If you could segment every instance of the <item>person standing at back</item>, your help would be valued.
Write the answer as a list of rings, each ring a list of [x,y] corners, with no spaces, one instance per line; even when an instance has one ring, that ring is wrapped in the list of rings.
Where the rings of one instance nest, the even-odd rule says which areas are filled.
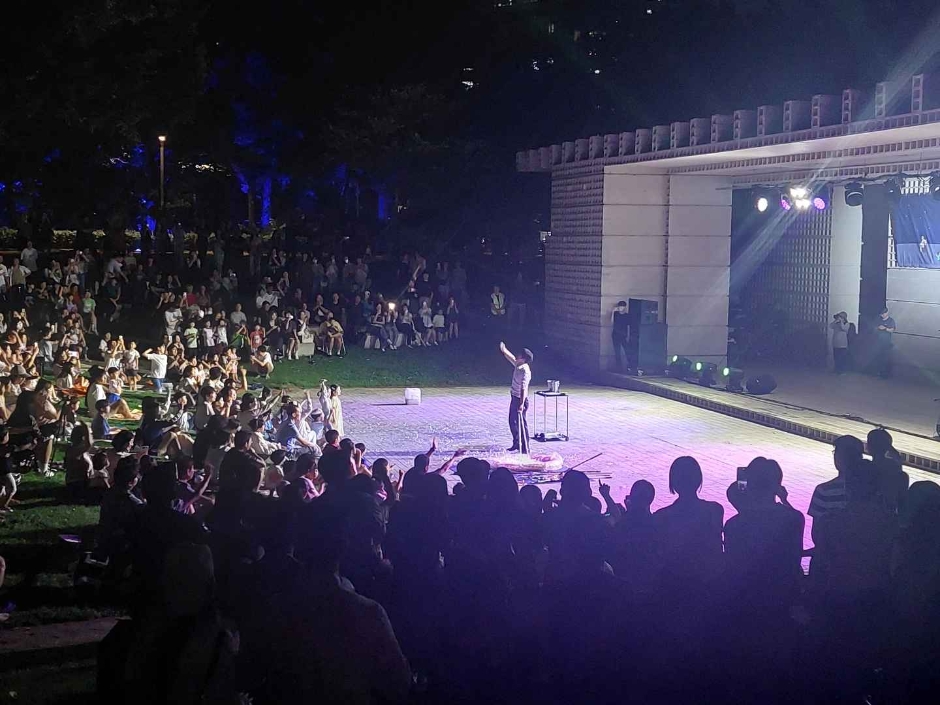
[[[842,374],[847,370],[848,347],[848,334],[849,326],[846,312],[839,312],[834,315],[833,320],[830,325],[831,335],[831,343],[833,355],[834,372],[837,374]]]
[[[888,309],[884,308],[881,312],[877,327],[878,353],[878,374],[883,378],[887,378],[891,376],[893,363],[892,359],[893,339],[893,335],[896,331],[896,322],[890,315]]]
[[[623,360],[625,358],[629,367],[629,355],[627,351],[627,344],[630,334],[629,315],[626,301],[620,299],[611,314],[612,334],[612,339],[617,371],[623,370]]]

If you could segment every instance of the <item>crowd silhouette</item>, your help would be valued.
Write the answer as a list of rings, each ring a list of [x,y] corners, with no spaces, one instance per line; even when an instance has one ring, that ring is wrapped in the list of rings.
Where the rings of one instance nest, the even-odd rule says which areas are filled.
[[[775,460],[756,457],[727,491],[737,513],[725,520],[723,505],[699,498],[703,472],[694,457],[679,457],[669,467],[671,503],[651,513],[656,491],[648,480],[637,481],[620,503],[604,484],[595,498],[588,475],[574,469],[564,474],[558,492],[520,484],[510,471],[467,456],[454,465],[459,482],[449,489],[445,468],[434,471],[423,453],[402,480],[393,480],[382,457],[369,465],[349,439],[332,438],[315,462],[310,454],[282,462],[285,480],[272,492],[264,490],[264,466],[244,443],[227,451],[214,504],[204,515],[182,511],[176,502],[192,464],[125,456],[104,499],[98,545],[113,569],[105,588],[125,596],[131,615],[104,641],[99,662],[101,693],[116,702],[314,702],[714,702],[883,703],[932,701],[940,648],[936,641],[940,587],[940,485],[908,481],[886,432],[878,430],[868,440],[869,460],[861,440],[846,436],[835,441],[834,478],[818,487],[811,505],[813,547],[803,547],[804,516],[788,504],[784,472]]]

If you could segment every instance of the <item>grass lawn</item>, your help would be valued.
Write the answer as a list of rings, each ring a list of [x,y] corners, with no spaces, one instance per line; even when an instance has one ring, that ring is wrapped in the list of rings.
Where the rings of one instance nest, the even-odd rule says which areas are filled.
[[[95,696],[96,678],[96,663],[94,659],[36,666],[31,668],[14,670],[2,673],[2,681],[3,685],[0,689],[0,705],[19,703],[28,703],[38,705],[93,703],[98,700]]]
[[[17,498],[20,502],[12,513],[0,516],[0,554],[7,560],[7,583],[0,595],[0,608],[10,600],[17,605],[7,626],[22,626],[105,616],[115,613],[108,606],[81,604],[71,585],[72,573],[79,556],[77,547],[59,539],[62,534],[80,535],[92,531],[98,520],[98,508],[71,504],[65,498],[62,475],[47,479],[33,473],[24,477]],[[305,360],[279,362],[268,384],[273,388],[287,387],[300,389],[315,388],[322,377],[348,388],[481,386],[510,384],[511,368],[499,355],[498,346],[503,331],[482,329],[455,341],[432,348],[406,349],[386,352],[351,347],[346,358],[329,358],[317,354],[312,365]],[[540,388],[547,378],[573,379],[573,372],[552,361],[535,338],[508,337],[505,342],[515,351],[527,344],[536,354],[534,385]],[[141,397],[155,394],[148,390],[143,392],[127,392],[125,396],[132,407],[139,407]],[[135,428],[136,422],[112,421],[112,426]]]
[[[366,350],[360,347],[350,347],[347,356],[343,358],[316,355],[312,365],[306,360],[279,362],[270,379],[269,386],[305,388],[316,387],[321,379],[326,378],[345,387],[355,388],[416,386],[421,387],[474,386],[508,385],[512,370],[497,350],[503,331],[484,329],[456,340],[430,348],[402,349],[395,351]],[[509,336],[505,342],[515,352],[527,345],[536,354],[535,381],[541,388],[542,380],[560,376],[562,367],[543,353],[541,346],[517,336]],[[572,376],[570,370],[564,370],[564,376],[569,380]]]

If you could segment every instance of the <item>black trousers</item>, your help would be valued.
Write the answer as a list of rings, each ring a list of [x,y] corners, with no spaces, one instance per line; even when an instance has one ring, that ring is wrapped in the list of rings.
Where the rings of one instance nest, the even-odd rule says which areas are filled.
[[[891,342],[879,343],[878,366],[878,373],[880,377],[887,378],[891,376],[893,369],[893,345]]]
[[[834,347],[833,350],[834,372],[841,373],[846,371],[848,367],[848,348],[842,348]]]
[[[523,400],[516,396],[511,396],[511,401],[508,419],[510,429],[512,436],[512,447],[527,453],[529,448],[529,436],[526,415],[528,407],[528,398]]]
[[[614,333],[612,336],[613,347],[615,356],[617,370],[623,370],[623,360],[625,359],[629,365],[629,356],[627,350],[627,335],[620,333]]]

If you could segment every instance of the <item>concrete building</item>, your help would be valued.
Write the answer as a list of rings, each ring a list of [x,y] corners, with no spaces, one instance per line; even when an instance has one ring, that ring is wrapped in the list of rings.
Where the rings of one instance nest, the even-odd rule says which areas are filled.
[[[892,256],[890,210],[899,189],[903,194],[928,193],[930,175],[940,171],[940,96],[926,75],[906,81],[884,82],[868,95],[857,90],[770,105],[615,134],[598,135],[517,153],[517,170],[551,174],[552,224],[546,247],[545,317],[550,345],[593,369],[608,369],[612,362],[610,311],[619,299],[644,298],[658,302],[660,320],[667,324],[667,356],[677,355],[724,364],[728,355],[729,303],[733,298],[749,309],[777,310],[788,350],[779,350],[781,358],[820,364],[825,362],[828,323],[835,312],[845,310],[862,331],[886,302],[897,322],[895,361],[906,370],[940,369],[940,268],[898,267]],[[778,198],[792,187],[804,187],[828,200],[826,209],[781,209]],[[845,189],[862,185],[863,203],[855,208],[846,204]],[[759,214],[753,205],[761,194],[768,196],[770,208]]]

